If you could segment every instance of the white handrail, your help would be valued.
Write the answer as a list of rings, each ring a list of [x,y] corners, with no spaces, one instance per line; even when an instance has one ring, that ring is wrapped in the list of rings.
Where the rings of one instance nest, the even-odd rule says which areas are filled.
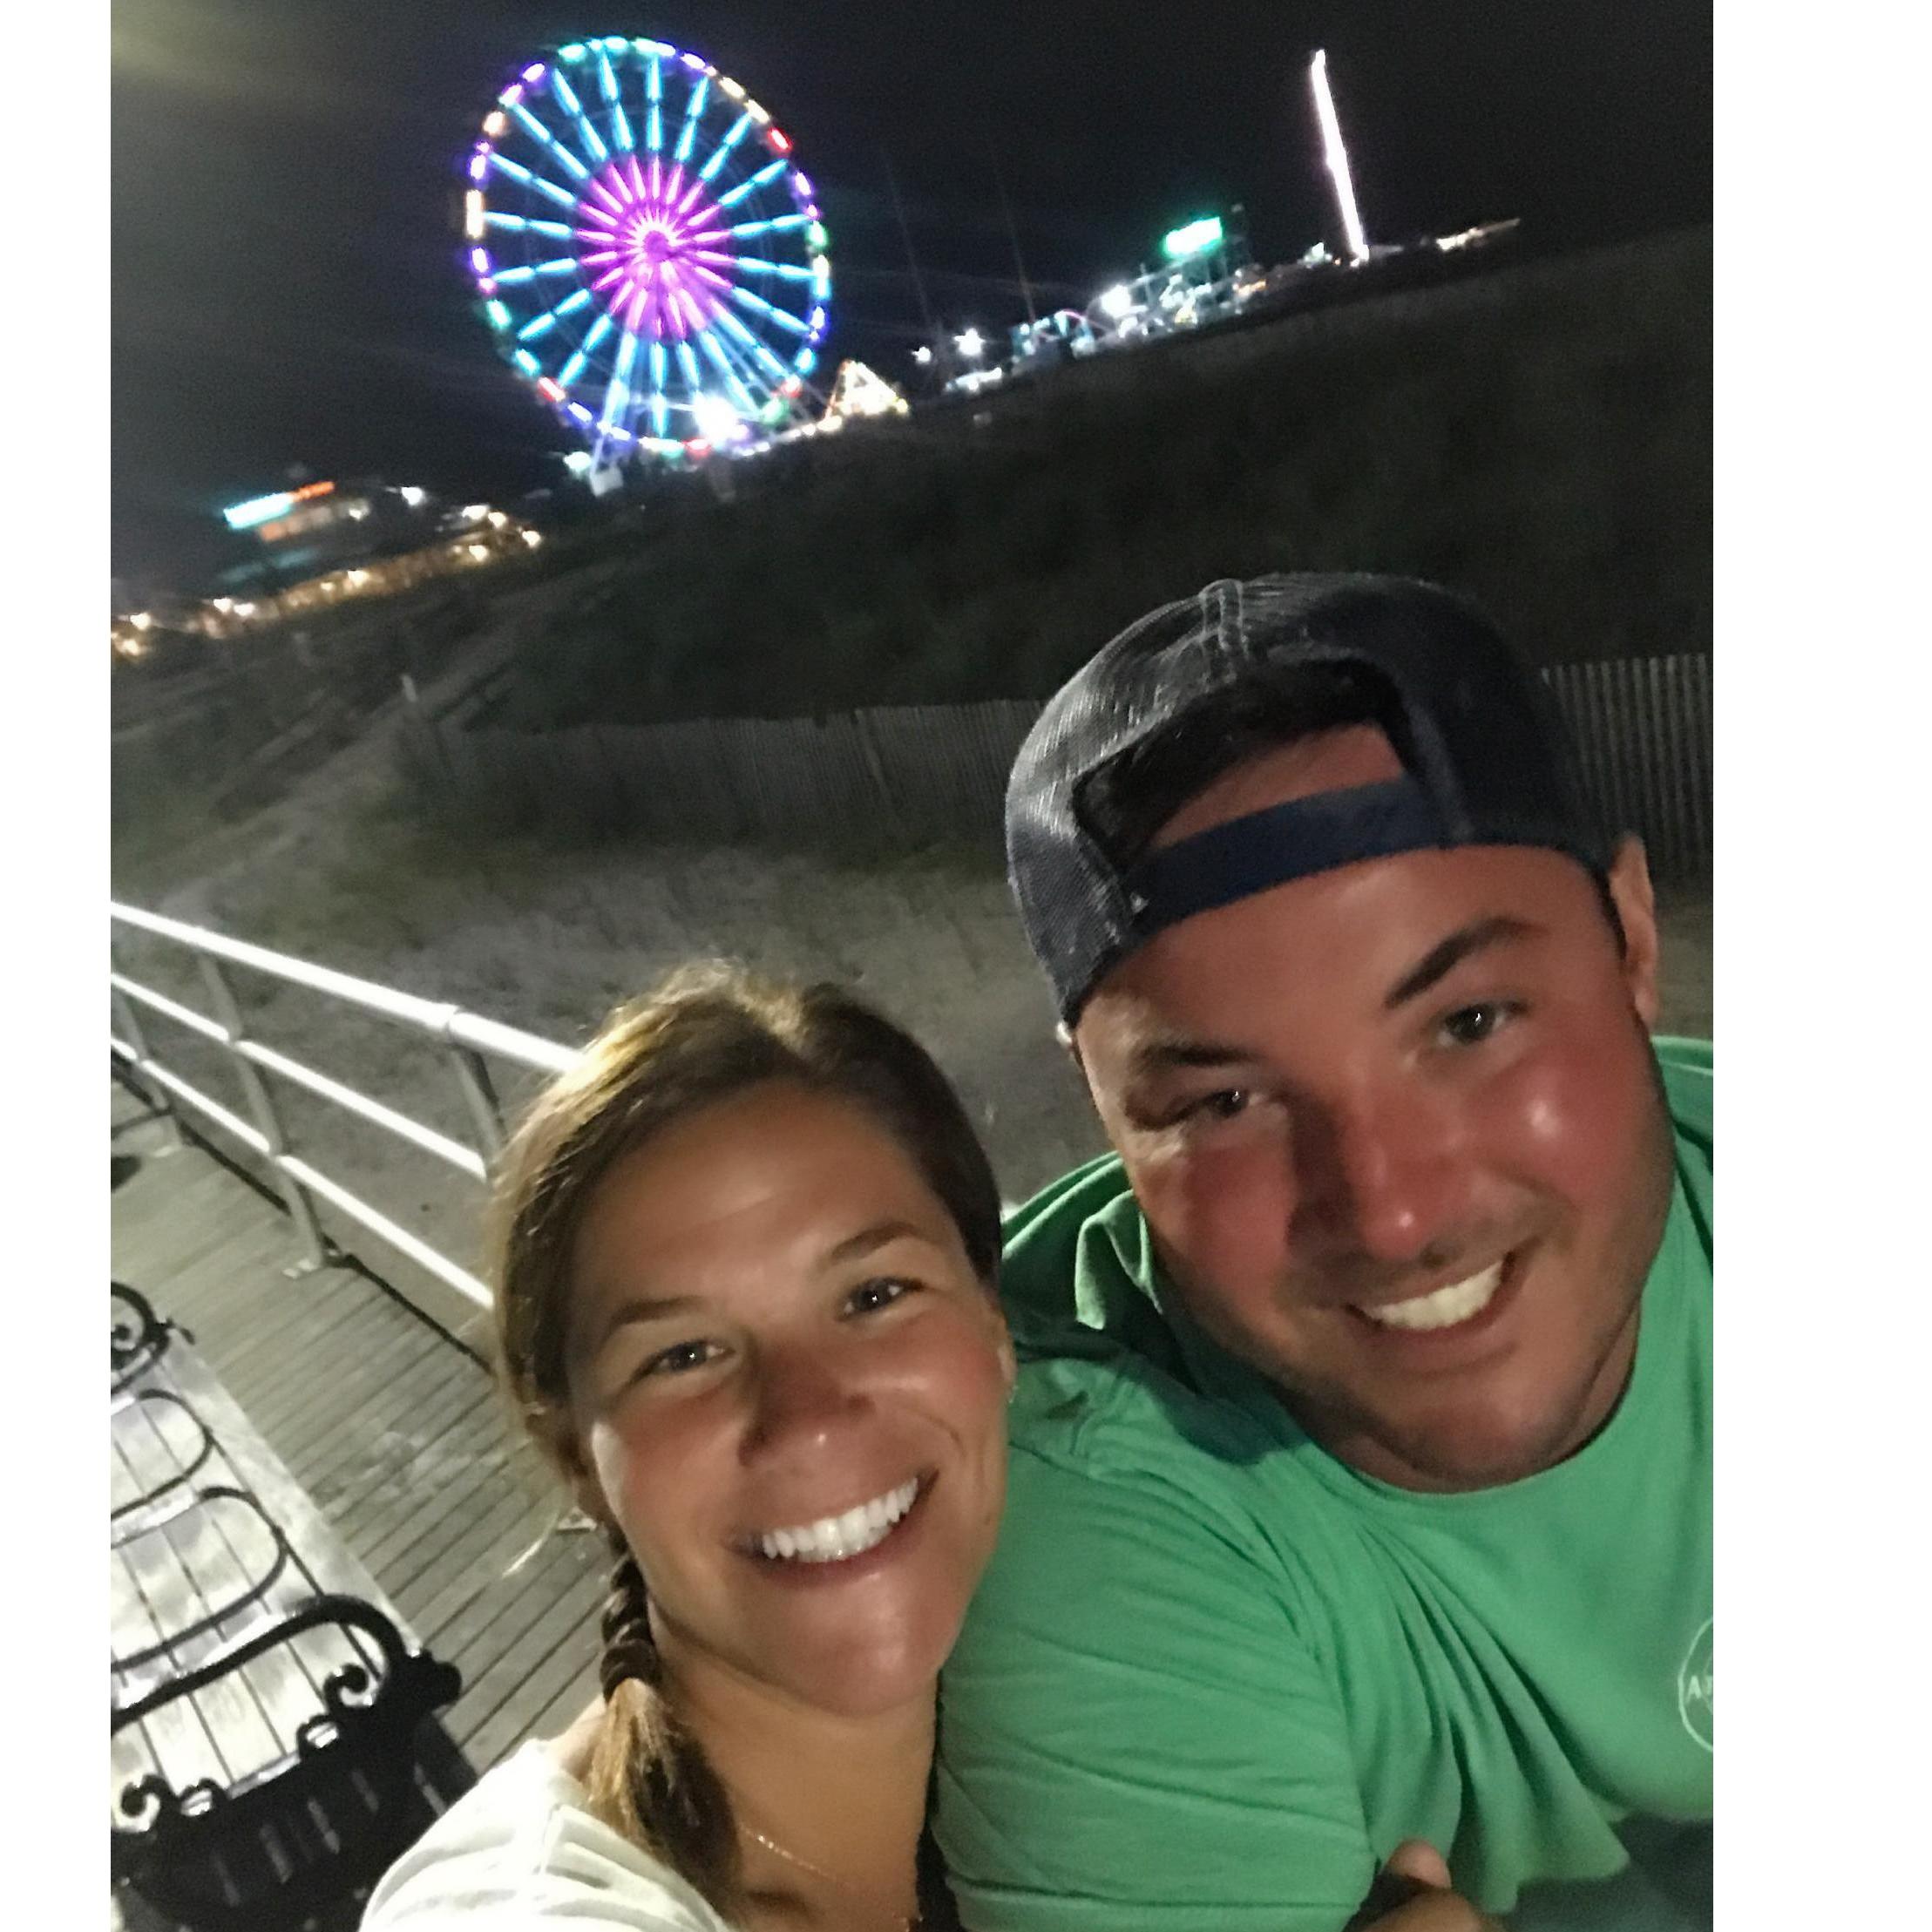
[[[539,1072],[560,1073],[575,1061],[576,1053],[552,1041],[462,1010],[451,1003],[437,1002],[120,903],[110,902],[112,922],[172,940],[199,955],[238,965],[288,983],[303,986],[444,1041],[457,1039],[458,1022],[464,1043]]]
[[[567,1071],[580,1057],[571,1047],[474,1013],[129,905],[110,903],[111,927],[168,941],[194,957],[217,1009],[211,1016],[114,969],[109,978],[119,1027],[110,1032],[112,1054],[147,1078],[169,1103],[184,1104],[269,1164],[304,1242],[308,1266],[323,1264],[329,1253],[314,1211],[318,1197],[474,1304],[488,1305],[489,1288],[458,1263],[325,1173],[291,1147],[264,1073],[325,1100],[354,1117],[437,1157],[471,1180],[484,1183],[504,1137],[505,1123],[488,1066],[492,1059],[552,1076]],[[430,1038],[447,1053],[473,1130],[470,1142],[458,1141],[249,1035],[224,968],[231,966],[300,987]],[[227,1050],[247,1100],[253,1125],[164,1063],[149,1045],[135,1010],[136,1005]]]

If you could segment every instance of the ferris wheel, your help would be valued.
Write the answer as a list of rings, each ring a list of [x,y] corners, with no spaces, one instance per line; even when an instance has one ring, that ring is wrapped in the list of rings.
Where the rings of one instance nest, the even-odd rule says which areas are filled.
[[[828,326],[831,291],[828,241],[812,185],[793,162],[791,142],[743,88],[697,56],[649,38],[607,37],[565,45],[527,66],[499,95],[468,159],[464,214],[468,266],[499,350],[604,461],[638,452],[675,460],[756,443],[786,423],[805,388]]]

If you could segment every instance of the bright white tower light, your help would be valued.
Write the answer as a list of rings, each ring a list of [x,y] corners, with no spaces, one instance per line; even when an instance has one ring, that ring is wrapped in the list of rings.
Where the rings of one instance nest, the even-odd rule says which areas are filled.
[[[1369,249],[1355,200],[1347,157],[1327,78],[1325,50],[1316,51],[1311,64],[1310,77],[1317,115],[1322,132],[1326,165],[1332,177],[1350,258],[1358,263],[1368,258]]]

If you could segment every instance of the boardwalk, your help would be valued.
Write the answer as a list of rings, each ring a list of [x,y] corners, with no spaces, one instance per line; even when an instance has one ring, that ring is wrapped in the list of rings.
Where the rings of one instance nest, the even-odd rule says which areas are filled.
[[[528,1737],[558,1731],[595,1691],[595,1626],[604,1586],[603,1544],[594,1535],[545,1533],[557,1520],[559,1495],[546,1472],[512,1442],[489,1378],[477,1360],[369,1275],[342,1266],[291,1279],[284,1271],[297,1251],[282,1210],[199,1145],[170,1148],[168,1129],[116,1081],[113,1089],[113,1151],[139,1157],[139,1169],[112,1192],[112,1272],[191,1331],[217,1376],[346,1544],[393,1599],[420,1643],[461,1670],[464,1692],[446,1719],[450,1733],[479,1773]]]

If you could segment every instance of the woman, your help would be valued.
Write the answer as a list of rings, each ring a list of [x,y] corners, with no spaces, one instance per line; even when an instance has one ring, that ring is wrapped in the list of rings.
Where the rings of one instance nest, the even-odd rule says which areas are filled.
[[[934,1927],[952,1920],[924,1835],[938,1675],[995,1537],[1005,1485],[1005,1412],[1014,1363],[994,1293],[1000,1204],[991,1169],[957,1098],[929,1057],[904,1033],[831,986],[787,992],[716,967],[683,973],[613,1022],[537,1105],[508,1151],[498,1190],[495,1315],[501,1371],[525,1428],[611,1542],[617,1563],[603,1625],[602,1701],[553,1746],[531,1745],[485,1776],[382,1882],[364,1919],[365,1932],[463,1922],[507,1929],[551,1920],[647,1932]]]

